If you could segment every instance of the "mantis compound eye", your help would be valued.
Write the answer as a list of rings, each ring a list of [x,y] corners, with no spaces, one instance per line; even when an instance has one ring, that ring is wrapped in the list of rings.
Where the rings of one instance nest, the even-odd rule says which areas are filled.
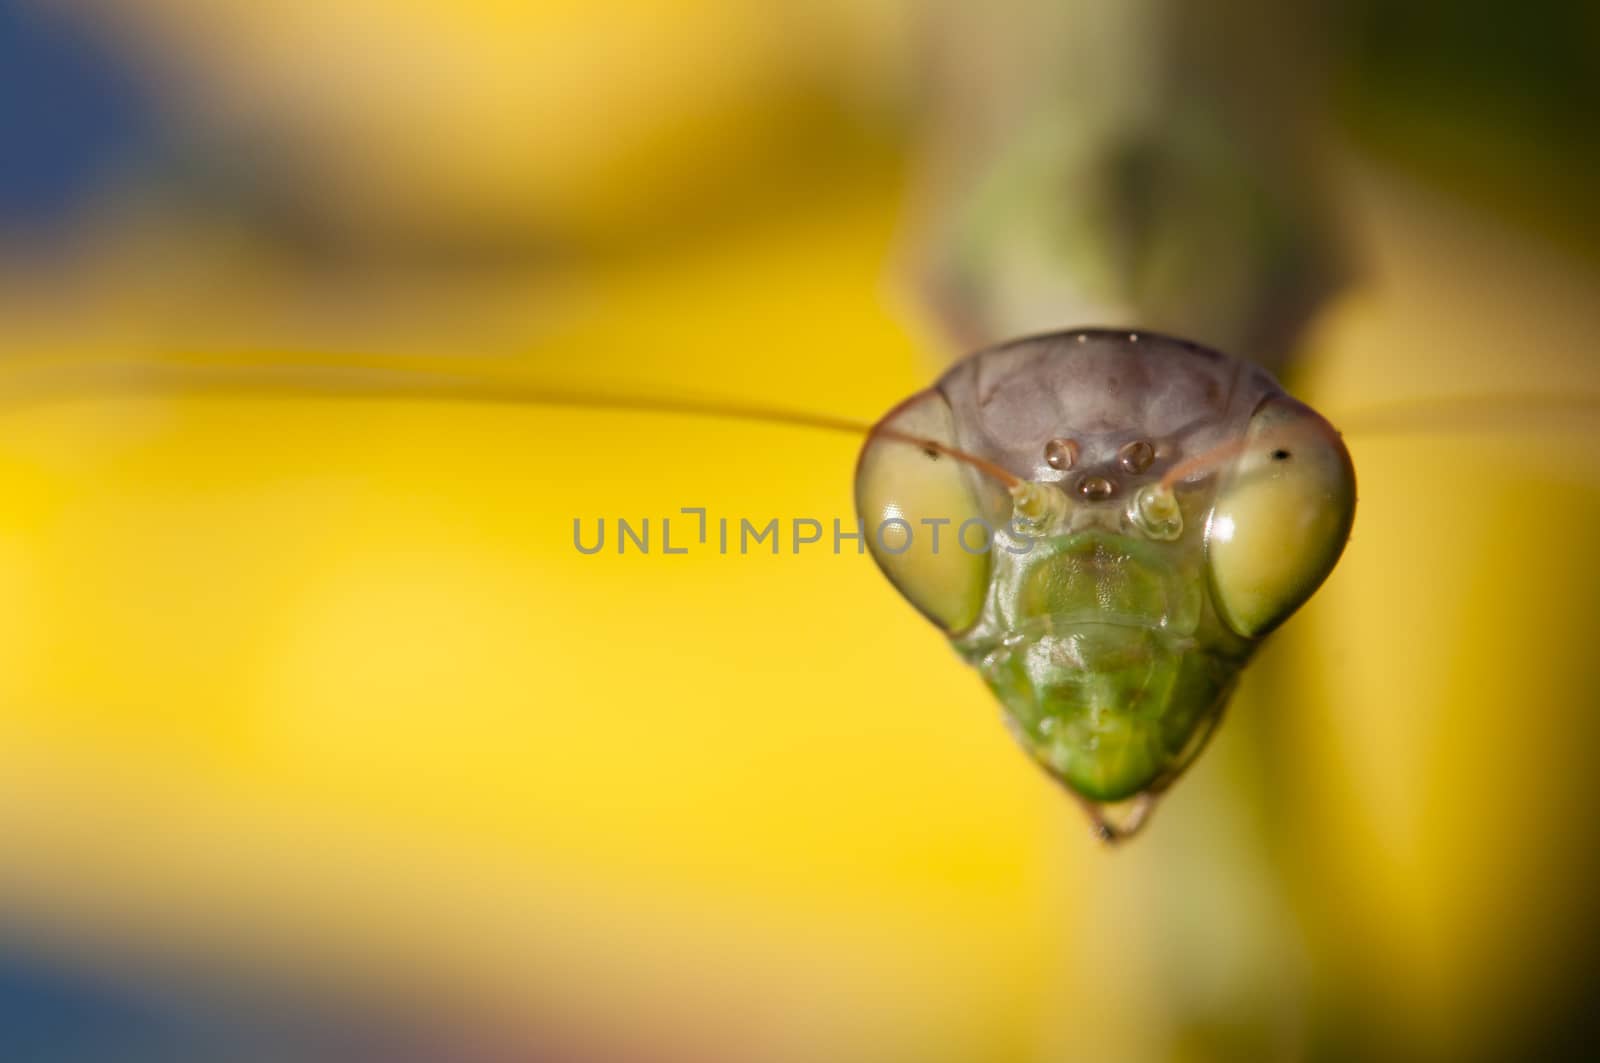
[[[911,436],[954,447],[954,419],[948,402],[938,390],[925,390],[891,412],[864,445],[858,464],[855,486],[856,505],[870,552],[885,575],[913,605],[948,632],[960,631],[974,624],[981,611],[990,576],[989,528],[983,518],[981,474],[951,456],[917,444]],[[898,438],[882,430],[894,430],[908,438]]]
[[[1356,500],[1353,464],[1337,432],[1318,414],[1290,398],[1268,399],[1251,418],[1242,450],[1223,475],[1207,529],[1206,550],[1215,604],[1225,624],[1246,638],[1264,635],[1306,601],[1331,572],[1349,537]]]

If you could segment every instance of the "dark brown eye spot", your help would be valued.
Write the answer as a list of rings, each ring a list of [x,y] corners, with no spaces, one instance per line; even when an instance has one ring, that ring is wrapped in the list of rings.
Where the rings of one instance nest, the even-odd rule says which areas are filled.
[[[1291,456],[1290,450],[1279,448],[1273,451],[1271,455],[1272,459],[1279,462],[1289,460]]]
[[[1142,440],[1136,440],[1125,445],[1119,452],[1119,462],[1122,468],[1131,473],[1141,473],[1149,467],[1155,456],[1155,450],[1149,442]]]
[[[1062,471],[1072,468],[1078,459],[1079,449],[1077,443],[1070,439],[1057,438],[1049,441],[1045,446],[1044,455],[1047,463],[1051,468]]]
[[[939,455],[935,449],[924,447],[923,452],[929,460],[938,461]]]

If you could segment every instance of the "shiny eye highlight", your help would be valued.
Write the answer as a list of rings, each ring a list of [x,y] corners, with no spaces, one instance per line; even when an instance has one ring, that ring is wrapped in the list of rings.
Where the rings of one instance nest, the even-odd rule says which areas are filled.
[[[1251,419],[1244,449],[1222,479],[1207,531],[1207,556],[1216,607],[1224,622],[1239,635],[1256,638],[1270,631],[1307,600],[1331,572],[1346,543],[1354,517],[1355,483],[1353,466],[1338,433],[1315,412],[1290,398],[1269,399]]]
[[[926,447],[878,433],[867,439],[858,463],[855,487],[856,504],[869,550],[885,575],[914,606],[950,633],[968,628],[978,619],[988,587],[992,555],[986,550],[988,525],[984,524],[980,493],[985,487],[980,474],[970,467]],[[950,446],[956,446],[953,416],[946,399],[935,389],[916,395],[885,418],[881,426]],[[963,539],[963,527],[971,520],[983,526],[968,528]]]

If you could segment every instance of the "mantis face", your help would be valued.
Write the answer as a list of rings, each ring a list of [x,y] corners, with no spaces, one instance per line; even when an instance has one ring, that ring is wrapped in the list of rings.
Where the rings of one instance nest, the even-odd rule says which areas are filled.
[[[977,353],[886,416],[861,452],[855,496],[874,557],[896,588],[943,631],[1000,700],[1018,741],[1043,767],[1091,806],[1160,793],[1190,764],[1218,720],[1235,681],[1262,638],[1304,602],[1333,569],[1350,531],[1355,501],[1354,471],[1339,435],[1318,414],[1284,394],[1268,372],[1197,345],[1148,333],[1073,331],[1027,339]]]

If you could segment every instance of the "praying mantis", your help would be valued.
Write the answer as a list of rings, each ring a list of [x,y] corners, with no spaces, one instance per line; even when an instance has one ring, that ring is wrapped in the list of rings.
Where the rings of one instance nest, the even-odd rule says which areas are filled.
[[[949,481],[932,486],[953,512],[917,515],[960,525],[969,510],[1015,534],[1019,520],[1062,555],[1057,576],[1034,575],[1060,599],[1047,609],[1017,605],[1023,567],[1003,545],[974,562],[962,548],[931,557],[870,537],[875,558],[911,603],[951,635],[1010,708],[1026,701],[1017,684],[1040,685],[1039,675],[1002,674],[1007,639],[1032,638],[1031,652],[1049,658],[1129,656],[1128,646],[1093,646],[1085,633],[1043,631],[1052,615],[1083,621],[1086,594],[1110,615],[1145,583],[1160,585],[1129,629],[1209,643],[1217,674],[1190,683],[1177,663],[1157,667],[1133,654],[1112,677],[1080,661],[1066,685],[1101,686],[1090,705],[1110,721],[1155,685],[1194,691],[1171,699],[1174,733],[1142,752],[1100,730],[1077,741],[1114,746],[1138,764],[1084,767],[1060,748],[1072,714],[1040,711],[1038,690],[1009,717],[1030,750],[1086,804],[1097,834],[1110,841],[1132,832],[1203,744],[1252,648],[1329,573],[1353,521],[1354,474],[1336,431],[1245,361],[1283,365],[1306,318],[1329,295],[1341,273],[1335,226],[1322,194],[1315,139],[1317,66],[1303,21],[1243,2],[1198,17],[1170,3],[1045,5],[1019,0],[980,15],[956,4],[931,9],[936,117],[913,271],[950,347],[980,351],[949,381],[992,375],[983,368],[1032,350],[995,416],[981,392],[942,422],[930,391],[875,426],[830,419],[827,411],[663,401],[647,395],[565,394],[442,374],[258,372],[238,367],[189,368],[172,379],[266,393],[278,388],[529,402],[731,416],[840,428],[866,437],[856,495],[867,524],[911,507],[894,475],[922,476],[921,460]],[[1283,483],[1289,470],[1311,468],[1313,489],[1288,487],[1292,502],[1261,504],[1301,510],[1305,551],[1272,543],[1233,547],[1233,570],[1279,563],[1287,586],[1247,618],[1228,606],[1210,549],[1221,526],[1248,537],[1242,522],[1213,507],[1231,488]],[[1086,535],[1085,520],[1099,537],[1132,532],[1152,545],[1140,561],[1121,543]],[[1099,806],[1133,799],[1134,814],[1119,828]],[[1256,425],[1292,410],[1302,428]],[[1115,573],[1126,565],[1160,570],[1128,582]],[[164,387],[157,371],[132,382]]]
[[[1155,801],[1201,751],[1255,647],[1317,588],[1338,559],[1355,515],[1355,471],[1337,432],[1315,412],[1287,396],[1266,371],[1193,343],[1152,333],[1079,329],[1016,341],[977,353],[871,427],[801,411],[516,389],[467,376],[382,369],[257,368],[223,365],[126,366],[99,381],[121,389],[185,388],[481,400],[732,417],[854,432],[864,437],[854,484],[861,538],[890,582],[944,632],[1000,700],[1018,739],[1084,806],[1099,837],[1112,843],[1137,831]],[[84,388],[81,368],[61,378],[35,377],[34,395]],[[616,550],[649,550],[649,534],[619,523]],[[1132,800],[1128,821],[1114,825],[1103,806]],[[575,524],[574,544],[581,554],[597,553],[606,543],[585,546]],[[676,551],[665,523],[659,548]],[[985,530],[981,547],[971,543],[974,523]],[[748,552],[748,528],[740,528],[740,553]],[[702,509],[699,542],[708,537]]]
[[[1186,848],[1201,832],[1194,831],[1197,822],[1210,827],[1204,832],[1208,844],[1237,827],[1237,818],[1217,814],[1215,796],[1202,773],[1181,771],[1193,756],[1200,756],[1201,744],[1214,735],[1258,734],[1269,709],[1279,722],[1275,726],[1295,726],[1329,751],[1314,765],[1272,763],[1271,770],[1286,773],[1305,771],[1291,786],[1268,789],[1266,799],[1246,786],[1239,787],[1245,816],[1276,814],[1276,840],[1286,834],[1311,837],[1326,864],[1340,863],[1335,869],[1320,868],[1314,895],[1355,894],[1353,905],[1360,905],[1362,894],[1339,886],[1339,875],[1348,875],[1349,880],[1360,880],[1348,869],[1358,862],[1340,859],[1351,853],[1389,853],[1358,828],[1352,839],[1327,839],[1328,821],[1336,815],[1369,816],[1375,831],[1393,831],[1409,844],[1444,851],[1452,836],[1447,833],[1445,842],[1433,842],[1434,835],[1402,833],[1408,822],[1406,803],[1392,799],[1395,776],[1408,780],[1420,790],[1428,784],[1426,769],[1413,768],[1414,747],[1390,751],[1391,761],[1376,760],[1392,769],[1396,760],[1402,762],[1405,772],[1363,769],[1367,762],[1344,752],[1345,744],[1388,750],[1381,727],[1373,719],[1403,721],[1422,715],[1408,689],[1385,690],[1383,700],[1371,699],[1378,709],[1357,708],[1343,717],[1327,713],[1339,726],[1330,726],[1316,706],[1306,704],[1344,691],[1342,686],[1330,686],[1324,696],[1318,681],[1326,683],[1328,672],[1343,669],[1359,673],[1361,661],[1352,664],[1348,647],[1363,621],[1345,624],[1327,641],[1328,628],[1355,611],[1326,611],[1294,621],[1293,628],[1275,639],[1278,646],[1297,650],[1311,644],[1320,655],[1307,674],[1290,671],[1302,658],[1254,654],[1245,662],[1246,652],[1273,621],[1261,620],[1262,628],[1245,622],[1243,635],[1230,626],[1215,602],[1219,592],[1209,567],[1164,539],[1148,539],[1141,530],[1140,553],[1130,553],[1137,564],[1119,562],[1113,537],[1128,529],[1138,529],[1141,521],[1161,530],[1166,505],[1158,490],[1167,475],[1189,456],[1214,461],[1218,464],[1190,466],[1191,475],[1170,479],[1181,519],[1181,535],[1199,536],[1203,546],[1209,542],[1204,536],[1214,526],[1214,508],[1208,516],[1207,507],[1223,494],[1224,482],[1248,481],[1230,454],[1228,432],[1238,430],[1241,421],[1217,429],[1211,440],[1198,439],[1185,451],[1160,454],[1163,444],[1172,446],[1158,431],[1098,431],[1090,439],[1081,426],[1063,418],[1016,450],[1023,462],[1008,474],[1066,494],[1065,502],[1051,493],[1035,499],[1014,497],[1005,479],[976,468],[955,453],[983,457],[982,426],[964,423],[960,431],[931,417],[931,423],[906,426],[901,417],[928,417],[938,411],[931,393],[888,388],[875,398],[878,408],[890,411],[875,433],[871,421],[839,421],[832,425],[854,434],[863,442],[863,472],[876,468],[881,474],[899,470],[911,479],[889,478],[882,491],[891,501],[906,505],[927,498],[917,490],[924,476],[948,476],[949,482],[934,480],[935,501],[948,503],[948,515],[929,509],[909,516],[915,532],[928,528],[923,519],[952,521],[943,527],[945,552],[931,557],[915,554],[922,540],[913,540],[913,548],[905,556],[892,551],[900,546],[892,537],[886,545],[869,538],[870,558],[845,557],[841,562],[872,576],[875,562],[890,571],[891,585],[863,589],[861,600],[882,608],[889,617],[902,616],[906,629],[923,639],[916,653],[872,657],[872,668],[881,676],[925,668],[925,662],[943,663],[951,657],[952,642],[968,641],[952,648],[973,660],[971,690],[951,687],[950,705],[931,705],[932,727],[940,720],[976,718],[973,727],[986,727],[994,732],[1004,756],[1014,753],[1006,747],[1001,721],[993,710],[997,702],[984,696],[977,677],[996,673],[1003,718],[1023,742],[1024,754],[1004,763],[1022,777],[1022,785],[1035,785],[1033,760],[1046,769],[1046,775],[1072,774],[1087,793],[1074,789],[1070,781],[1055,790],[1028,791],[1038,806],[1050,811],[1058,803],[1072,826],[1076,827],[1075,801],[1086,805],[1093,834],[1105,841],[1123,840],[1148,822],[1157,797],[1167,803],[1157,821],[1157,832],[1124,856],[1133,861],[1170,854],[1170,861],[1158,876],[1147,876],[1168,884],[1181,881],[1180,873],[1207,865]],[[1243,239],[1217,242],[1218,234],[1242,234],[1250,229],[1236,223],[1238,212],[1230,209],[1261,201],[1253,194],[1215,197],[1231,188],[1226,177],[1203,180],[1194,186],[1196,203],[1220,205],[1211,214],[1171,207],[1177,200],[1163,197],[1157,177],[1162,163],[1183,159],[1156,127],[1147,126],[1132,146],[1106,151],[1090,138],[1085,145],[1059,145],[1060,140],[1073,140],[1068,129],[1054,142],[1048,137],[1015,135],[1015,127],[968,158],[979,163],[994,161],[995,167],[973,175],[973,184],[964,184],[967,173],[931,170],[955,184],[943,199],[944,187],[917,205],[910,270],[919,284],[928,316],[937,320],[946,348],[958,353],[1017,349],[1011,345],[1017,336],[1035,336],[1022,346],[1025,351],[1082,345],[1110,358],[1114,353],[1128,368],[1149,364],[1179,366],[1192,359],[1208,365],[1216,361],[1195,347],[1225,352],[1224,362],[1241,379],[1257,381],[1260,394],[1273,396],[1274,409],[1297,409],[1256,376],[1245,360],[1289,369],[1283,380],[1306,397],[1315,397],[1319,409],[1330,415],[1332,427],[1348,430],[1364,492],[1370,490],[1359,418],[1345,417],[1354,404],[1347,394],[1323,405],[1326,387],[1300,391],[1296,365],[1289,357],[1300,322],[1328,293],[1327,285],[1338,274],[1339,256],[1328,243],[1338,230],[1318,205],[1313,190],[1315,168],[1301,163],[1277,168],[1270,160],[1284,158],[1258,150],[1253,163],[1229,163],[1220,169],[1237,173],[1243,166],[1258,190],[1266,187],[1296,199],[1300,205],[1279,215],[1290,220],[1266,228],[1284,238],[1265,242]],[[508,403],[527,402],[526,417],[535,418],[549,406],[613,411],[603,415],[608,425],[624,421],[614,411],[647,414],[650,433],[673,433],[683,417],[731,414],[745,420],[778,420],[788,424],[816,424],[829,428],[830,404],[814,395],[790,404],[759,407],[737,401],[674,404],[653,392],[617,386],[600,392],[566,392],[532,386],[509,386],[492,380],[471,380],[466,371],[453,377],[310,366],[280,372],[238,365],[175,368],[165,375],[160,367],[129,366],[123,379],[132,390],[214,389],[246,395],[383,395],[420,402],[481,399]],[[1181,666],[1164,667],[1154,650],[1170,651],[1171,643],[1162,639],[1194,638],[1181,634],[1181,622],[1192,621],[1195,629],[1227,643],[1223,648],[1233,664],[1244,662],[1234,673],[1248,685],[1265,674],[1291,696],[1261,705],[1252,698],[1218,731],[1222,703],[1205,691],[1189,698],[1168,697],[1161,707],[1183,708],[1168,717],[1194,744],[1180,743],[1142,753],[1137,765],[1125,755],[1107,761],[1126,777],[1112,780],[1113,772],[1084,766],[1063,753],[1063,738],[1071,737],[1071,714],[1059,710],[1064,699],[1057,693],[1054,704],[1042,704],[1033,675],[1021,666],[1033,660],[1060,671],[1060,660],[1070,661],[1073,653],[1083,665],[1073,681],[1080,688],[1103,698],[1133,690],[1153,709],[1158,698],[1148,692]],[[1559,632],[1581,630],[1555,621],[1543,609],[1555,581],[1537,582],[1528,588],[1546,592],[1534,610],[1517,612],[1518,593],[1469,598],[1471,605],[1510,629],[1495,645],[1516,646],[1502,666],[1494,656],[1478,651],[1464,670],[1476,679],[1489,670],[1517,673],[1536,683],[1540,675],[1561,674],[1562,661],[1572,658],[1562,651]],[[1031,591],[1019,562],[1044,562],[1048,536],[1032,532],[1008,544],[1019,550],[1037,541],[1032,553],[1010,553],[1004,541],[991,544],[988,554],[970,553],[953,536],[963,522],[963,508],[977,505],[997,534],[1011,534],[1018,505],[1038,506],[1045,515],[1068,525],[1067,535],[1089,536],[1052,547],[1062,578],[1040,577],[1036,582],[1048,585],[1046,594]],[[1339,562],[1347,574],[1352,563],[1361,564],[1375,552],[1403,560],[1428,547],[1392,533],[1395,513],[1425,507],[1405,496],[1396,505],[1395,493],[1381,491],[1374,502],[1365,495],[1353,530],[1366,555],[1356,550]],[[1050,631],[1042,621],[1055,614],[1024,613],[1017,605],[1033,594],[1031,608],[1063,606],[1071,623],[1082,624],[1084,611],[1078,599],[1101,590],[1119,613],[1133,612],[1128,606],[1149,610],[1159,637],[1152,632],[1152,623],[1100,625],[1130,641],[1137,640],[1147,654],[1144,661],[1110,638],[1095,638],[1096,630],[1087,625]],[[1504,841],[1548,854],[1562,851],[1550,840],[1561,840],[1539,831],[1553,831],[1561,816],[1539,817],[1532,834],[1506,831],[1507,820],[1482,815],[1482,807],[1475,810],[1484,826],[1453,836],[1452,854],[1504,852]],[[1117,938],[1129,925],[1156,926],[1161,933],[1159,916],[1152,917],[1147,906],[1122,922],[1105,915],[1107,901],[1119,895],[1138,896],[1126,887],[1130,863],[1124,860],[1104,861],[1105,869],[1092,871],[1084,879],[1102,874],[1110,883],[1098,903],[1089,891],[1072,895],[1071,910],[1098,924],[1106,938]],[[1524,702],[1507,699],[1496,713],[1496,727],[1505,732],[1507,761],[1530,735],[1518,732],[1541,732],[1547,729],[1524,724],[1547,719],[1558,724],[1565,719],[1536,694]],[[1070,216],[1062,221],[1065,238],[1044,242],[1076,253],[1054,258],[1031,246],[1028,238],[1051,230],[1049,225],[1029,220],[1050,217],[1052,212],[1082,208],[1089,221],[1119,217],[1123,224],[1091,233],[1091,239],[1076,241],[1070,238],[1079,226]],[[596,468],[571,463],[571,454],[552,464],[549,453],[535,450],[528,454],[528,491],[544,488],[553,477],[557,483],[575,480],[579,474],[603,480],[610,476],[610,466]],[[819,701],[828,697],[853,698],[848,686],[827,675],[823,658],[814,644],[791,639],[785,648],[769,649],[770,659],[816,660],[818,677],[805,695]],[[1513,550],[1467,561],[1451,569],[1447,590],[1459,589],[1463,595],[1475,594],[1488,574],[1525,563]],[[1502,434],[1471,440],[1448,464],[1427,465],[1426,472],[1433,482],[1476,495],[1478,486],[1449,479],[1478,460],[1504,437]],[[1360,604],[1367,622],[1377,628],[1384,618],[1407,614],[1408,604],[1438,588],[1425,586],[1419,596],[1415,586],[1398,586],[1388,596],[1363,591],[1371,596]],[[1101,158],[1115,164],[1089,172],[1119,174],[1129,179],[1128,189],[1144,189],[1144,209],[1138,196],[1112,197],[1110,205],[1095,206],[1095,196],[1077,190],[1122,187],[1101,177],[1098,181],[1083,178],[1074,166],[1079,160]],[[1587,511],[1567,509],[1572,496],[1549,490],[1539,481],[1525,498],[1540,503],[1532,509],[1516,511],[1561,521]],[[1186,580],[1200,603],[1172,594],[1165,575],[1149,579],[1146,561],[1153,550],[1169,550],[1177,557],[1172,569]],[[1328,551],[1340,539],[1337,520],[1320,541],[1322,548],[1310,551],[1312,558],[1286,551],[1279,555],[1304,567],[1294,574],[1302,586],[1310,586]],[[1444,410],[1441,418],[1447,431],[1475,430],[1506,410],[1487,400],[1460,414]],[[1461,773],[1479,772],[1486,794],[1497,790],[1496,782],[1502,777],[1501,745],[1490,758],[1457,757]],[[1396,344],[1390,349],[1400,368],[1427,343],[1451,346],[1460,338],[1435,328],[1411,337],[1412,345]],[[1450,378],[1447,361],[1443,371],[1436,365],[1420,390],[1423,395],[1485,387],[1468,380],[1463,384]],[[623,623],[630,608],[627,596],[618,597],[618,625],[590,628],[584,638],[611,643],[631,636]],[[684,380],[686,390],[712,395],[740,395],[738,387],[700,374]],[[1510,475],[1489,478],[1483,511],[1491,514],[1506,504],[1491,499],[1510,494],[1518,488]],[[1139,747],[1123,735],[1109,735],[1109,726],[1118,720],[1114,713],[1102,711],[1101,729],[1082,736],[1082,744],[1098,740],[1102,747],[1094,752],[1110,751],[1110,737],[1123,738],[1123,749]],[[1441,595],[1428,622],[1430,627],[1446,630],[1466,612]],[[1131,1009],[1153,1007],[1151,994],[1160,994],[1162,987],[1150,985],[1146,978],[1124,994]],[[1140,242],[1166,235],[1183,253],[1155,250],[1148,266],[1138,266]],[[1289,449],[1294,461],[1300,462],[1300,441],[1322,447],[1327,443],[1323,430],[1313,430],[1291,447],[1272,446],[1251,457],[1266,460],[1278,449]],[[1000,621],[1021,620],[1023,640],[1008,659],[1003,634],[996,633]],[[1429,422],[1440,410],[1414,407],[1394,412],[1393,420],[1406,425]],[[551,716],[573,712],[573,706],[606,710],[609,707],[603,695],[593,703],[551,699]],[[1526,466],[1526,474],[1538,481],[1550,468],[1571,462],[1560,446],[1549,450],[1552,464]],[[1071,530],[1072,511],[1092,511],[1109,525],[1087,530]],[[1531,359],[1547,346],[1529,339],[1527,346],[1507,344],[1501,348],[1510,357]],[[684,497],[671,503],[704,501],[694,496],[694,486],[719,473],[702,468],[697,479],[681,479]],[[850,462],[846,456],[829,467],[829,472],[846,494],[851,480]],[[96,390],[92,379],[60,380],[60,392],[92,394]],[[1227,748],[1212,748],[1193,763],[1208,770],[1218,765],[1218,758],[1236,755]],[[1338,582],[1319,593],[1318,606],[1332,593],[1335,602],[1348,601],[1352,584]],[[1485,882],[1526,881],[1534,871],[1463,877]],[[701,690],[700,677],[688,668],[667,678],[689,690]],[[760,706],[765,689],[758,678],[748,678],[741,696]],[[1306,797],[1337,793],[1342,809],[1352,810],[1333,814]],[[1053,199],[1018,195],[1016,191],[1067,186],[1069,193]],[[1253,260],[1241,254],[1256,248],[1274,249],[1252,274],[1242,266]],[[1080,483],[1097,493],[1104,490],[1089,477],[1110,481],[1110,497],[1093,501],[1080,493]],[[803,773],[816,765],[816,759],[795,769],[811,793],[828,784]],[[1240,907],[1254,912],[1258,894],[1236,889],[1231,895]],[[1307,859],[1281,850],[1272,850],[1275,870],[1282,866],[1292,869],[1296,859]],[[1523,435],[1536,419],[1523,412],[1511,411],[1510,422]],[[1515,926],[1518,937],[1525,936],[1524,923],[1487,918],[1476,920],[1478,926]],[[1460,691],[1439,695],[1454,717],[1445,726],[1459,731],[1457,706],[1448,700]],[[1146,461],[1140,442],[1150,445],[1149,465],[1137,472],[1123,466],[1124,447],[1131,466]],[[374,698],[373,729],[378,735],[384,725],[384,707]],[[588,768],[585,777],[598,789],[610,781],[597,768]],[[1093,967],[1092,982],[1117,977],[1085,958],[1085,968]],[[1315,511],[1337,519],[1345,512],[1335,493],[1334,504]],[[788,454],[772,453],[772,473],[782,477]],[[1017,167],[999,165],[1009,154],[1004,149],[1008,144],[1021,155]],[[1482,515],[1478,509],[1449,518],[1465,526]],[[1175,165],[1180,173],[1207,172],[1191,155],[1189,165]],[[1035,129],[1051,129],[1048,114],[1035,112]],[[1114,584],[1108,574],[1130,569],[1134,578]],[[876,745],[873,756],[892,758],[892,744]],[[751,429],[751,437],[762,444],[772,442],[765,430]],[[1581,558],[1562,563],[1566,570],[1586,571]],[[1515,791],[1507,784],[1505,793],[1520,792],[1533,772],[1525,771]],[[447,719],[438,724],[441,732],[466,728]],[[737,762],[746,751],[736,746],[722,755]],[[1561,773],[1550,769],[1544,777],[1546,792]],[[1009,206],[1013,216],[994,218],[993,208]],[[859,602],[832,601],[831,609],[850,609]],[[1229,850],[1219,846],[1213,863],[1225,863]],[[1173,261],[1199,263],[1199,269],[1173,268]],[[1457,791],[1451,807],[1471,809]],[[439,702],[446,705],[453,692],[441,687]],[[546,669],[559,672],[564,662],[552,658]],[[1113,799],[1131,793],[1129,810]],[[802,361],[790,369],[797,377],[807,372]],[[924,382],[931,385],[940,372],[930,368]],[[728,713],[730,734],[737,728],[738,716]],[[1540,391],[1548,387],[1530,377],[1529,388]],[[566,805],[554,800],[550,807],[569,815]],[[1300,181],[1307,167],[1314,172],[1312,181]],[[871,701],[858,705],[862,714],[871,713]],[[1465,835],[1482,847],[1458,844]],[[804,851],[804,843],[787,840],[784,844]],[[863,507],[869,527],[873,522],[870,505]],[[966,625],[976,601],[977,622]],[[921,396],[920,401],[902,404],[908,394]],[[943,576],[937,570],[941,564],[956,570]],[[1157,283],[1141,283],[1140,278],[1168,278]],[[995,355],[979,355],[985,365],[993,362]],[[1278,984],[1279,968],[1273,967],[1271,982]],[[1208,977],[1194,977],[1194,983],[1212,984]],[[1143,790],[1132,790],[1140,781],[1152,784]],[[1195,923],[1211,917],[1203,908]],[[1009,573],[999,573],[996,566],[1011,565]],[[1273,106],[1283,106],[1283,98],[1270,98]],[[1452,745],[1438,756],[1456,755]],[[934,616],[933,631],[922,617]],[[1184,224],[1198,227],[1186,237]],[[117,372],[105,378],[116,387]],[[1521,909],[1524,895],[1512,894]],[[1082,1021],[1075,1013],[1070,1024],[1076,1027]],[[1237,763],[1221,760],[1223,771]],[[785,607],[774,594],[774,609]],[[1292,269],[1280,266],[1286,260],[1296,263]],[[1073,952],[1093,956],[1093,948]],[[1131,224],[1149,218],[1148,227]],[[1194,293],[1185,307],[1183,293]],[[1022,697],[1024,682],[1034,684]],[[1137,943],[1124,946],[1136,955]],[[1319,769],[1334,780],[1315,776]],[[1088,665],[1104,665],[1097,674]],[[759,614],[752,614],[751,624],[759,623]],[[1505,799],[1494,794],[1497,808]],[[1551,630],[1537,635],[1542,624]],[[648,704],[639,715],[654,711]],[[1514,707],[1516,721],[1506,713]],[[1582,740],[1572,740],[1573,747],[1582,746]],[[1181,191],[1185,185],[1164,186]],[[1480,906],[1493,913],[1488,901]],[[244,483],[248,472],[236,475]],[[1347,789],[1356,799],[1345,799]],[[757,660],[752,671],[761,669]]]
[[[1078,330],[1018,341],[974,355],[889,415],[863,449],[856,490],[858,509],[876,529],[873,555],[896,588],[949,635],[958,653],[982,673],[1024,747],[1082,801],[1100,837],[1112,842],[1139,829],[1155,799],[1199,754],[1256,644],[1308,597],[1336,563],[1355,517],[1355,475],[1348,453],[1333,426],[1284,394],[1264,371],[1186,342],[1152,334]],[[975,520],[1001,526],[997,542],[981,552],[941,545],[923,531],[946,523],[960,532]],[[1113,827],[1101,807],[1130,798],[1136,803],[1127,823]]]

